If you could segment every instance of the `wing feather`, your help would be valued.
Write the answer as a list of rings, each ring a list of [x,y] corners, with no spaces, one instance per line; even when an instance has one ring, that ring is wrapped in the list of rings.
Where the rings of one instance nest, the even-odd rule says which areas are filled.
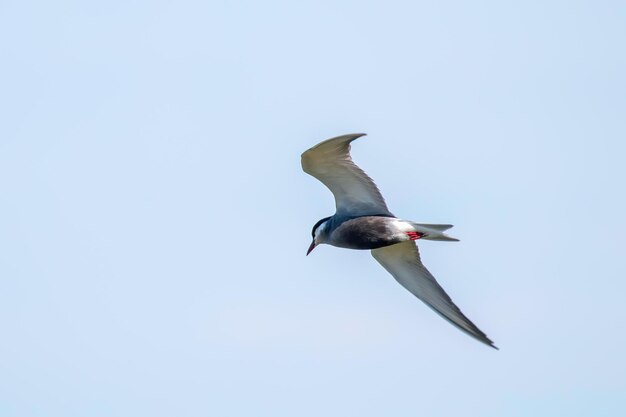
[[[373,250],[372,255],[400,284],[449,322],[476,339],[494,348],[498,349],[488,337],[473,323],[465,316],[422,263],[417,246],[413,240]]]
[[[301,159],[303,171],[316,178],[329,188],[335,198],[337,213],[341,215],[391,215],[379,190],[371,178],[353,162],[350,153],[350,142],[366,134],[347,134],[324,141],[304,152]]]

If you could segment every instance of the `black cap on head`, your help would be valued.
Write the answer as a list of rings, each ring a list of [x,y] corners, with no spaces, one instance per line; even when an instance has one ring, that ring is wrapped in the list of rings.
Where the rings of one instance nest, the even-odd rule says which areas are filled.
[[[313,226],[311,234],[314,239],[315,237],[315,230],[323,223],[329,219],[330,219],[331,216],[327,217],[326,217],[322,219],[321,219]]]

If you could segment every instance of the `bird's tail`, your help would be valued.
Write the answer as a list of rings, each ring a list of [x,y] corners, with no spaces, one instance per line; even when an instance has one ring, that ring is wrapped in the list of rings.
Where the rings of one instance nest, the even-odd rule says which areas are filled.
[[[424,234],[423,239],[429,240],[444,241],[458,241],[460,240],[455,238],[447,235],[443,232],[453,227],[453,225],[447,224],[423,224],[411,222],[409,223],[419,232]]]

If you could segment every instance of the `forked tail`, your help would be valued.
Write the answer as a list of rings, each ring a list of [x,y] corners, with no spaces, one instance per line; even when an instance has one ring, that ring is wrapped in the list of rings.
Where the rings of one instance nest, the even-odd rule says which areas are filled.
[[[425,234],[422,238],[427,240],[446,241],[459,241],[459,239],[454,238],[447,235],[443,232],[453,227],[453,225],[447,224],[423,224],[411,222],[409,223],[414,227],[416,231]]]

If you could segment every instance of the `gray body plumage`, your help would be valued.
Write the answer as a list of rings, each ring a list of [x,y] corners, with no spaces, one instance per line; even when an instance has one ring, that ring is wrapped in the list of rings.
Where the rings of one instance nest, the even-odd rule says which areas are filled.
[[[402,233],[398,233],[392,223],[398,219],[392,217],[378,215],[380,216],[366,216],[356,217],[334,216],[329,219],[327,228],[325,230],[327,234],[326,243],[339,247],[351,249],[368,250],[375,249],[408,240]]]

